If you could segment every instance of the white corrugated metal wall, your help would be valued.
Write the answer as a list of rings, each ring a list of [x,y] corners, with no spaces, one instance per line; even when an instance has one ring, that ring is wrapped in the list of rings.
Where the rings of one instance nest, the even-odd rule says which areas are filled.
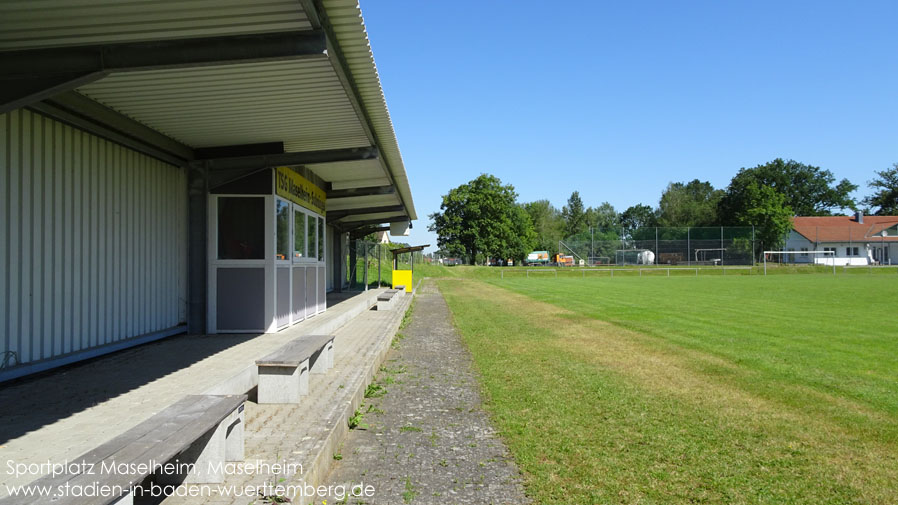
[[[186,244],[187,204],[186,173],[180,169],[27,110],[18,110],[0,116],[0,308],[0,351],[11,365],[53,360],[73,354],[99,354],[104,346],[178,327],[186,318]],[[15,352],[14,358],[4,351]]]

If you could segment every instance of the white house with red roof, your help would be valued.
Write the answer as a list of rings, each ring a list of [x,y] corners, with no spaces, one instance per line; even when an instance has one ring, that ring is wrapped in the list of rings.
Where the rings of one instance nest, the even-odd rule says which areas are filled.
[[[793,228],[786,241],[785,250],[798,252],[807,251],[834,251],[835,263],[841,265],[898,264],[898,216],[865,216],[860,211],[853,216],[799,217],[793,218]],[[800,263],[812,263],[831,264],[830,255],[796,254],[785,260]]]

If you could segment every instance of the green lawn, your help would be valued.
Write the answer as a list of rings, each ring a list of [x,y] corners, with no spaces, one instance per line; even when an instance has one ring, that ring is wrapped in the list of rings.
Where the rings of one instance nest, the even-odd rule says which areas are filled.
[[[897,275],[817,275],[584,278],[580,277],[498,278],[483,269],[447,270],[459,278],[438,281],[482,377],[487,406],[527,478],[528,493],[540,503],[895,503],[898,492],[898,299]]]

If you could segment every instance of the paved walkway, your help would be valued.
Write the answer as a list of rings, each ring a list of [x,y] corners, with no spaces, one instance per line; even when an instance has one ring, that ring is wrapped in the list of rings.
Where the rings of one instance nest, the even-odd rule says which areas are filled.
[[[199,490],[204,496],[171,496],[162,503],[169,505],[269,504],[263,497],[285,496],[295,504],[321,504],[327,495],[314,490],[324,479],[334,462],[334,456],[339,450],[339,444],[347,434],[349,418],[362,401],[365,390],[383,361],[412,296],[406,294],[393,309],[388,311],[368,310],[335,332],[335,352],[334,367],[325,375],[309,375],[310,394],[295,405],[260,405],[251,400],[246,402],[245,463],[258,466],[256,470],[245,472],[229,472],[223,485],[190,486],[186,492]],[[283,472],[273,467],[277,464],[283,465]]]
[[[0,471],[0,497],[7,495],[6,485],[23,485],[35,479],[33,474],[17,476],[7,471],[6,461],[27,464],[72,460],[102,443],[124,432],[188,394],[221,394],[244,393],[254,386],[254,361],[300,335],[312,333],[332,333],[360,314],[366,314],[380,289],[349,298],[344,294],[330,297],[328,310],[279,333],[260,335],[226,335],[173,337],[113,354],[36,377],[0,386],[0,461],[5,465]]]
[[[471,359],[452,324],[448,306],[435,285],[425,281],[417,293],[411,321],[400,333],[366,398],[360,412],[366,413],[361,422],[365,427],[351,431],[335,455],[336,462],[327,480],[328,485],[343,485],[345,489],[361,484],[370,491],[368,496],[348,498],[347,503],[386,504],[527,504],[519,474],[503,443],[496,435],[481,405],[477,379],[473,372]],[[327,503],[343,503],[343,496],[332,494]]]

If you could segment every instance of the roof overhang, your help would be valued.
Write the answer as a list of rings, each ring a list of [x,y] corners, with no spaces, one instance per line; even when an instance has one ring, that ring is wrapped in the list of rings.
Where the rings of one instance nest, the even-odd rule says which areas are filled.
[[[338,226],[377,219],[417,219],[408,181],[356,0],[273,0],[265,3],[225,2],[216,6],[216,16],[209,17],[205,0],[184,0],[174,3],[149,3],[136,10],[128,3],[88,0],[47,10],[28,0],[14,0],[0,5],[0,85],[0,112],[24,106],[176,165],[203,168],[223,180],[272,166],[304,166],[326,182],[329,208],[337,217],[329,220]],[[228,152],[228,146],[279,146],[275,151],[243,156],[207,157],[209,152]]]

